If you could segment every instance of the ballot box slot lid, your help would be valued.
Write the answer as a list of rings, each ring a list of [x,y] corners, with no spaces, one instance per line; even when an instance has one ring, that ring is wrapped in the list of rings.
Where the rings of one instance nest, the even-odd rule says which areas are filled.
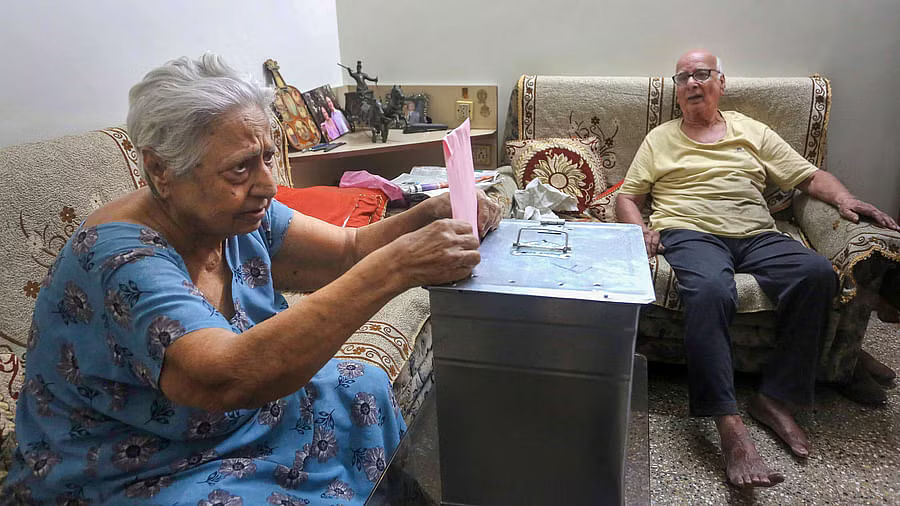
[[[480,246],[481,262],[474,270],[472,277],[451,284],[428,287],[432,289],[453,291],[463,293],[470,291],[643,304],[654,301],[655,297],[641,230],[637,225],[576,222],[540,222],[523,220],[503,220],[497,229],[489,234]]]

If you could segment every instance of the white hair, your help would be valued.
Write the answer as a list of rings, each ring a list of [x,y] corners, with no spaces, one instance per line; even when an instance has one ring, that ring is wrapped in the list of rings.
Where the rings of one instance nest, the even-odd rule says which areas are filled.
[[[138,153],[138,164],[152,191],[156,191],[147,175],[141,154],[141,148],[149,148],[179,176],[189,173],[206,154],[205,132],[216,119],[233,110],[253,106],[257,107],[271,120],[274,93],[272,89],[259,85],[227,65],[220,56],[207,52],[198,59],[183,57],[170,61],[146,74],[129,92],[129,110],[127,118],[127,131]]]
[[[722,68],[721,59],[718,57],[716,57],[716,69],[720,75],[724,75]]]

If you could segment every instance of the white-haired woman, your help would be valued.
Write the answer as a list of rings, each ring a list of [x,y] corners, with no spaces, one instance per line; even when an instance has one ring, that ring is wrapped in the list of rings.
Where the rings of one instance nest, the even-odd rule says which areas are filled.
[[[341,229],[302,215],[273,200],[276,188],[270,172],[277,149],[269,126],[272,92],[241,77],[214,54],[196,60],[181,58],[152,71],[131,90],[128,124],[149,188],[138,190],[97,210],[79,227],[50,270],[37,301],[29,340],[26,385],[19,400],[17,426],[19,449],[3,495],[9,501],[66,504],[152,502],[156,504],[293,504],[364,501],[406,429],[385,374],[378,368],[331,358],[348,336],[397,293],[416,285],[447,282],[467,276],[479,260],[478,241],[465,223],[448,219],[449,199],[430,199],[409,211],[361,229]],[[479,230],[486,231],[498,223],[497,207],[480,195]],[[314,292],[289,309],[279,291],[285,289]]]

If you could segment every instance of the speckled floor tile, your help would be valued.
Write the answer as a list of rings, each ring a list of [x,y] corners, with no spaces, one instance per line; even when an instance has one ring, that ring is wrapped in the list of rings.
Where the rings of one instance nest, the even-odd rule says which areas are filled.
[[[881,361],[896,370],[900,369],[900,323],[888,323],[882,322],[876,317],[872,317],[870,320],[865,341],[863,347]]]
[[[791,456],[785,447],[764,429],[749,420],[747,426],[762,458],[772,467],[785,475],[786,481],[776,487],[757,490],[751,495],[768,503],[784,503],[783,496],[790,496],[818,503],[833,501],[855,503],[900,504],[900,448],[861,440],[812,435],[813,453],[808,460],[802,461]],[[654,500],[671,495],[674,491],[667,488],[669,483],[686,492],[702,486],[704,498],[717,497],[728,502],[746,498],[747,494],[727,485],[716,432],[711,420],[690,419],[668,415],[651,415],[650,425],[651,439],[651,496]],[[685,481],[697,481],[697,484],[685,485]],[[662,481],[663,475],[672,475]]]
[[[744,419],[761,455],[769,465],[785,474],[786,482],[769,489],[739,490],[727,485],[716,431],[711,419],[688,418],[687,376],[684,366],[650,364],[649,375],[651,496],[655,504],[900,504],[900,388],[888,389],[888,403],[882,407],[865,407],[848,400],[828,386],[819,386],[815,407],[797,417],[808,433],[813,447],[812,455],[805,461],[794,458],[774,434],[746,416],[746,405],[755,388],[756,378],[751,375],[737,375],[735,379],[736,391]],[[872,317],[864,346],[872,355],[900,372],[900,324],[884,323]]]
[[[818,389],[813,412],[806,415],[806,426],[811,433],[828,434],[838,438],[845,436],[890,444],[895,446],[900,445],[900,389],[888,390],[888,401],[886,405],[876,407],[866,406],[850,401],[831,388],[824,387]]]

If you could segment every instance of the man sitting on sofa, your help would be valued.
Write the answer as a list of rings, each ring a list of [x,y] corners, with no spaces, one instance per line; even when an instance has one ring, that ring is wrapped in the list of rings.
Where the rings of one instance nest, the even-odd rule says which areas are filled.
[[[895,221],[875,207],[855,198],[835,177],[809,163],[766,125],[733,111],[719,111],[718,104],[727,84],[718,58],[703,49],[686,53],[676,63],[676,96],[684,116],[657,127],[646,136],[628,171],[615,208],[620,221],[642,225],[648,256],[664,252],[678,279],[679,293],[684,305],[685,341],[689,378],[691,415],[715,417],[729,482],[736,486],[771,486],[784,481],[783,475],[770,469],[761,459],[738,413],[734,390],[729,327],[737,306],[734,272],[749,272],[775,304],[779,319],[779,347],[762,376],[759,389],[748,409],[753,417],[773,430],[799,458],[808,457],[810,444],[793,417],[794,409],[812,403],[820,339],[826,323],[826,313],[837,289],[837,279],[828,260],[777,231],[762,194],[768,179],[787,190],[795,187],[839,208],[841,215],[855,222],[862,213],[881,226],[900,229]],[[649,227],[644,226],[640,210],[648,194],[652,196],[652,213]]]

